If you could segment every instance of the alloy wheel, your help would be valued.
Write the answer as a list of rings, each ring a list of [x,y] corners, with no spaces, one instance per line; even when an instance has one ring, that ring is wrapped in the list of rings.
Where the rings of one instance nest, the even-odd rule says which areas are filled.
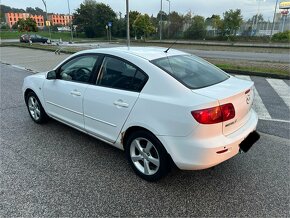
[[[138,170],[145,175],[154,175],[159,169],[160,163],[160,159],[158,151],[153,144],[148,139],[142,138],[135,138],[137,139],[133,140],[130,146],[130,156],[133,163]]]
[[[37,121],[40,119],[41,112],[40,110],[40,106],[37,99],[33,96],[30,96],[28,100],[28,105],[29,111],[33,119]]]

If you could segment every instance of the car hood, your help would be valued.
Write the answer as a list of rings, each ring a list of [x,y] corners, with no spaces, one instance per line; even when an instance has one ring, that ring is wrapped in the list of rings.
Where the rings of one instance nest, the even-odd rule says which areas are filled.
[[[46,78],[46,75],[48,71],[44,72],[42,72],[31,75],[31,77],[44,78]]]

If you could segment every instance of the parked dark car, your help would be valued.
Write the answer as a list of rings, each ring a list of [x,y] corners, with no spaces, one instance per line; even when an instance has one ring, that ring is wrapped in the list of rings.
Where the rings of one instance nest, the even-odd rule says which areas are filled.
[[[41,35],[33,34],[31,35],[27,34],[23,34],[25,35],[21,35],[20,38],[20,42],[29,43],[29,40],[34,43],[35,42],[46,43],[48,42],[48,38],[40,36]]]

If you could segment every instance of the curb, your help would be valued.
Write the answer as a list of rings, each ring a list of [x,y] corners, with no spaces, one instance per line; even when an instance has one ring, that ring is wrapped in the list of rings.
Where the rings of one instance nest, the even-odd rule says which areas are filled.
[[[32,73],[38,73],[40,72],[31,69],[16,65],[11,64],[4,62],[0,61],[0,64],[2,64],[6,65],[11,66],[18,69],[28,71]]]
[[[247,47],[266,48],[272,48],[289,49],[290,47],[290,45],[286,43],[263,43],[259,44],[251,43],[231,42],[221,42],[203,41],[205,42],[197,41],[169,41],[147,40],[149,41],[145,41],[145,43],[153,43],[158,44],[156,43],[163,44],[172,44],[174,43],[182,45],[194,45],[213,46],[221,46],[240,47]]]
[[[246,71],[234,70],[228,69],[224,69],[220,68],[224,71],[230,74],[242,75],[253,76],[264,77],[278,79],[283,79],[290,80],[290,74],[288,75],[281,75],[269,73],[264,73],[254,72]]]

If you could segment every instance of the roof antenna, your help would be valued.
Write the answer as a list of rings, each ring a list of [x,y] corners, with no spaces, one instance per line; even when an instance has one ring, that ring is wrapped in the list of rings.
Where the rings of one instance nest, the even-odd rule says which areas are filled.
[[[176,41],[172,43],[169,47],[169,48],[164,51],[165,53],[169,53],[167,52],[176,44],[178,40],[176,40]]]

